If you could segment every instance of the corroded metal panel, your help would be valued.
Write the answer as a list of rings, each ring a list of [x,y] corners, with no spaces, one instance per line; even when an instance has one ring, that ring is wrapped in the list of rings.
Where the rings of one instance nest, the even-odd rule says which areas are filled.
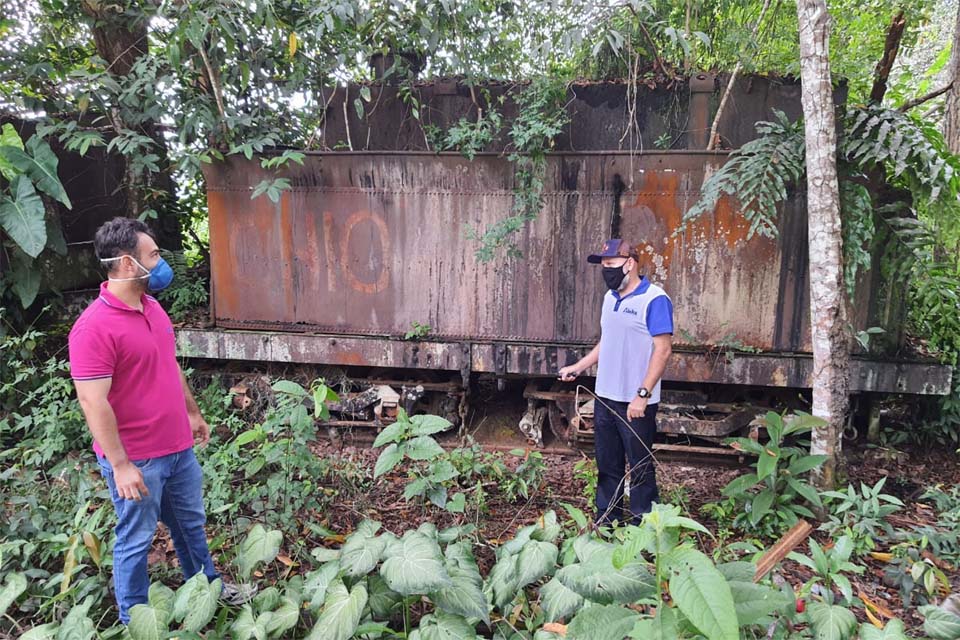
[[[487,264],[476,259],[477,241],[469,238],[467,230],[482,231],[513,215],[513,167],[499,155],[481,155],[470,161],[456,154],[384,153],[313,153],[281,174],[293,184],[275,204],[264,195],[250,200],[251,189],[262,180],[277,177],[254,160],[233,159],[208,169],[214,313],[218,326],[368,335],[401,336],[415,323],[429,325],[435,338],[545,343],[589,343],[599,336],[599,303],[604,291],[598,270],[584,261],[604,238],[619,234],[637,243],[645,272],[671,295],[675,308],[678,344],[743,346],[766,351],[809,352],[806,244],[795,235],[805,232],[805,218],[799,199],[789,201],[782,217],[786,232],[777,240],[748,235],[748,225],[728,198],[682,233],[675,233],[684,214],[698,198],[704,175],[724,163],[726,155],[702,152],[614,153],[560,153],[549,157],[544,190],[544,210],[515,236],[523,257],[500,257]]]

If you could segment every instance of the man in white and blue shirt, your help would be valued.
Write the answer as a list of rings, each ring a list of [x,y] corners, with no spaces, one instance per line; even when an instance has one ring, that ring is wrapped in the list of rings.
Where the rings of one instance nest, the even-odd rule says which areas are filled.
[[[630,503],[631,521],[637,524],[659,499],[652,452],[662,375],[672,351],[673,317],[672,303],[664,291],[639,274],[639,257],[637,251],[622,239],[612,239],[605,242],[601,251],[588,257],[588,262],[602,265],[603,278],[609,290],[604,297],[601,316],[601,339],[591,352],[575,364],[562,368],[559,373],[560,380],[569,381],[596,364],[595,449],[598,472],[596,503],[599,525],[624,520],[624,491],[625,467],[630,469]]]

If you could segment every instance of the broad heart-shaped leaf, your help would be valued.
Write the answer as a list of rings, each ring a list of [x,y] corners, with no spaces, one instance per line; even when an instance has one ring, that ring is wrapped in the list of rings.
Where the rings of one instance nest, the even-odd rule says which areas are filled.
[[[231,637],[232,640],[249,640],[252,638],[261,638],[266,636],[266,630],[265,625],[258,629],[257,621],[255,621],[252,609],[249,604],[244,604],[240,612],[234,620],[230,627]]]
[[[429,594],[429,598],[439,609],[468,618],[479,618],[489,626],[490,622],[487,601],[482,589],[483,583],[477,564],[469,545],[461,542],[448,545],[445,554],[445,569],[451,580],[451,586]]]
[[[417,531],[407,531],[401,540],[402,544],[397,554],[386,559],[381,567],[380,572],[389,587],[402,595],[427,594],[450,586],[451,582],[444,568],[439,546],[435,540]]]
[[[541,602],[548,622],[553,622],[561,619],[565,619],[574,612],[582,608],[584,601],[580,595],[566,587],[557,578],[553,578],[540,588]]]
[[[404,421],[398,420],[384,428],[377,436],[373,444],[373,448],[378,448],[390,443],[398,443],[406,437],[410,424]]]
[[[342,582],[338,581],[329,588],[323,611],[307,639],[310,640],[347,640],[353,636],[358,625],[364,608],[367,602],[367,592],[362,582],[358,584],[349,592]]]
[[[58,159],[47,143],[36,136],[32,136],[27,142],[25,150],[10,146],[0,146],[0,156],[31,180],[38,188],[62,203],[68,208],[72,208],[70,201],[57,174]]]
[[[924,616],[925,620],[923,626],[924,633],[934,640],[955,640],[960,637],[960,617],[937,606],[931,605],[927,605],[919,608],[919,612]]]
[[[470,625],[468,621],[461,616],[440,611],[422,617],[418,630],[414,629],[409,636],[410,640],[472,640],[477,638],[474,627]]]
[[[396,443],[391,443],[381,451],[375,464],[374,474],[374,478],[377,478],[392,470],[403,458],[403,452]]]
[[[358,530],[348,537],[341,550],[340,565],[346,576],[353,578],[358,578],[365,575],[374,569],[380,560],[387,542],[382,538],[369,535],[366,531]]]
[[[138,604],[129,609],[130,621],[127,628],[132,640],[159,640],[165,637],[169,629],[165,611],[159,610],[147,604]]]
[[[738,621],[741,626],[756,624],[774,612],[794,605],[794,601],[782,592],[768,586],[754,583],[753,578],[756,568],[754,564],[749,562],[735,562],[718,565],[717,569],[726,579],[733,597]]]
[[[12,572],[7,574],[4,581],[2,590],[0,590],[0,615],[4,614],[13,602],[15,602],[20,595],[26,591],[28,584],[25,574]]]
[[[523,548],[518,557],[517,568],[519,576],[518,583],[519,587],[523,587],[536,581],[546,575],[551,575],[555,568],[559,549],[553,543],[540,541],[531,539]]]
[[[618,570],[614,568],[612,561],[613,550],[611,548],[602,552],[591,555],[589,561],[578,563],[564,567],[557,572],[556,576],[565,586],[585,598],[601,604],[616,602],[628,604],[652,595],[656,592],[654,578],[642,563],[636,561],[628,563]]]
[[[431,436],[418,436],[404,443],[402,449],[407,456],[414,460],[430,460],[443,454],[443,449]]]
[[[284,597],[281,601],[280,606],[273,611],[273,615],[266,627],[268,634],[272,637],[281,637],[287,631],[295,627],[299,619],[299,605],[288,597]]]
[[[583,608],[573,619],[568,627],[566,636],[568,640],[621,640],[631,633],[639,617],[635,612],[619,605],[607,605]]]
[[[47,623],[42,625],[36,626],[27,631],[20,638],[20,640],[55,640],[56,638],[59,627],[59,623]]]
[[[816,640],[844,640],[850,637],[857,626],[857,620],[853,613],[845,607],[837,605],[829,605],[819,602],[811,602],[807,608],[811,620]]]
[[[94,596],[88,596],[82,603],[74,605],[69,611],[57,631],[56,640],[90,640],[96,637],[96,630],[92,621],[88,615],[89,610],[93,604],[94,600]]]
[[[368,591],[368,603],[375,619],[389,619],[393,611],[402,601],[403,597],[388,587],[384,579],[378,574],[374,574],[367,577]]]
[[[220,595],[222,590],[222,583],[220,579],[216,579],[204,588],[195,588],[190,595],[188,602],[188,611],[183,621],[183,628],[188,631],[200,632],[213,618],[216,612]]]
[[[484,587],[484,592],[490,595],[490,599],[495,607],[502,610],[516,597],[518,589],[517,555],[504,554],[495,564],[491,570]]]
[[[452,422],[439,416],[423,414],[425,415],[416,415],[411,417],[410,421],[413,425],[410,433],[415,436],[430,435],[447,430],[453,426]]]
[[[154,608],[165,613],[166,617],[165,620],[168,624],[172,618],[174,610],[174,604],[176,595],[174,591],[162,583],[152,583],[148,591],[148,603]]]
[[[892,619],[886,623],[883,629],[879,629],[868,623],[862,623],[860,629],[859,636],[860,640],[908,640],[908,636],[905,634],[903,622],[898,619]]]
[[[702,552],[691,548],[679,547],[669,553],[668,565],[672,575],[669,582],[671,596],[679,609],[696,628],[710,640],[737,640],[739,636],[739,627],[732,594],[724,576]]]
[[[318,569],[313,571],[308,574],[304,587],[303,597],[308,601],[313,609],[318,610],[322,605],[326,598],[327,591],[329,587],[336,579],[339,573],[339,561],[333,561],[325,564]]]
[[[13,199],[4,196],[0,202],[0,225],[9,236],[31,258],[38,256],[46,244],[47,237],[44,205],[29,179],[24,176],[16,176],[10,187]]]
[[[267,531],[262,525],[257,524],[250,531],[247,536],[241,544],[238,556],[238,561],[240,574],[243,579],[248,579],[253,569],[257,564],[270,562],[275,559],[279,551],[282,540],[282,533],[277,530]]]
[[[11,123],[6,123],[0,130],[0,147],[7,146],[23,150],[23,142],[18,133]],[[12,182],[16,176],[21,173],[0,153],[0,173],[8,182]]]

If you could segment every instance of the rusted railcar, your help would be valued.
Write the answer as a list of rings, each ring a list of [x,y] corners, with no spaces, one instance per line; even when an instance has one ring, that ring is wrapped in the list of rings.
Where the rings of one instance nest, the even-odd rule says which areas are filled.
[[[390,420],[397,407],[427,401],[429,410],[463,418],[471,374],[527,379],[527,411],[519,422],[524,434],[538,445],[546,437],[567,446],[591,440],[591,404],[554,380],[558,368],[575,360],[598,339],[602,280],[585,258],[606,237],[620,236],[636,242],[647,275],[667,290],[674,301],[678,348],[666,374],[668,393],[663,404],[661,430],[674,436],[716,441],[746,426],[755,411],[739,403],[750,398],[743,390],[808,389],[811,377],[806,217],[802,194],[794,194],[782,210],[779,238],[751,237],[734,200],[721,200],[715,210],[680,231],[682,215],[698,200],[704,177],[725,161],[725,153],[674,151],[631,154],[619,152],[561,152],[549,156],[541,213],[515,237],[522,256],[479,261],[469,229],[481,231],[511,215],[514,199],[514,168],[502,155],[482,154],[471,161],[454,154],[385,151],[308,153],[304,163],[283,170],[292,187],[275,203],[265,197],[250,198],[256,184],[277,176],[254,160],[232,158],[207,169],[212,285],[211,316],[216,329],[179,331],[182,355],[227,360],[295,362],[415,372],[406,378],[380,379],[347,400],[334,424],[376,427]],[[949,389],[950,369],[928,362],[894,360],[894,351],[853,359],[851,392],[942,394]],[[898,324],[875,281],[866,279],[857,286],[853,328]],[[416,341],[403,337],[416,324],[431,328]]]

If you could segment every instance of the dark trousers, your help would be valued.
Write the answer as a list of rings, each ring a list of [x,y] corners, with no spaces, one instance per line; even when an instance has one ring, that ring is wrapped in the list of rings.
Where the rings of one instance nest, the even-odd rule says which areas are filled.
[[[651,510],[652,503],[659,500],[652,450],[656,424],[657,404],[647,405],[644,417],[627,421],[627,403],[598,397],[594,403],[595,435],[595,452],[598,471],[598,483],[596,497],[597,523],[608,524],[616,520],[624,523],[624,480],[626,467],[630,469],[630,507],[632,523],[639,524],[643,515]]]

